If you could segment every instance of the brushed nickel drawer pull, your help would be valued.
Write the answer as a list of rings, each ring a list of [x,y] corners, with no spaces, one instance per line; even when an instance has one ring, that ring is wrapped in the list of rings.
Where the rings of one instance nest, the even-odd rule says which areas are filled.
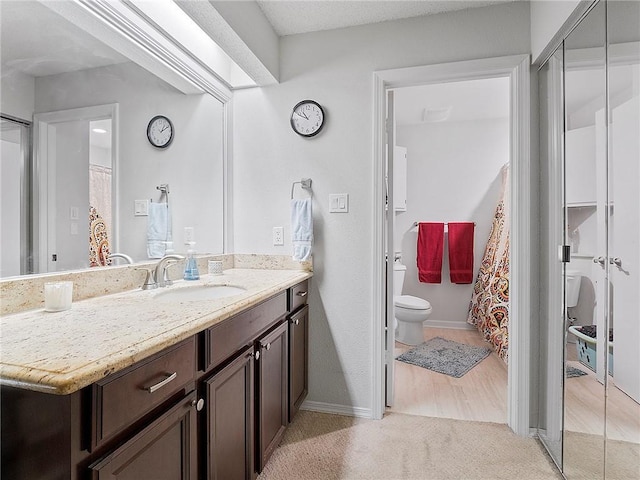
[[[269,343],[271,342],[267,343],[264,347],[267,351],[269,351],[271,347],[271,343]]]
[[[296,293],[297,296],[304,297],[307,295],[307,291],[300,291]]]
[[[150,393],[153,393],[177,378],[177,372],[174,372],[167,377],[163,380],[158,383],[151,386],[145,389]]]
[[[294,321],[292,318],[291,323],[295,325],[299,325],[299,319],[295,319]]]

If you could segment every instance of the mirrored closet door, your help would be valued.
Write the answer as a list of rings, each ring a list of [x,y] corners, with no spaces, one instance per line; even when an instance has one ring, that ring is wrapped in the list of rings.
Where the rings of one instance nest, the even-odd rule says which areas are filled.
[[[539,437],[567,478],[640,478],[640,133],[640,1],[601,1],[592,6],[539,71],[541,185],[542,237],[540,351]]]

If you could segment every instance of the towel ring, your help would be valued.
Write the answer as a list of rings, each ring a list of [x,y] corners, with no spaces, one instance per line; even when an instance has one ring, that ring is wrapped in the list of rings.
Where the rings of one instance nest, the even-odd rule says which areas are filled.
[[[292,184],[291,191],[291,199],[295,198],[294,197],[294,189],[296,184],[300,184],[301,188],[307,190],[309,190],[309,194],[312,199],[313,195],[313,192],[312,194],[311,188],[312,180],[309,178],[306,179],[304,178],[300,180],[302,181],[293,182]]]

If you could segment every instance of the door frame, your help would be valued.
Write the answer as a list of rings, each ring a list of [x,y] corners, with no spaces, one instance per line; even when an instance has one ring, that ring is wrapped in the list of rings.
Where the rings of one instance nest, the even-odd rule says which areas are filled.
[[[373,270],[372,386],[372,417],[381,419],[385,411],[385,277],[385,162],[386,128],[386,91],[392,88],[457,81],[503,77],[510,78],[510,142],[511,188],[510,269],[511,273],[510,298],[508,389],[508,425],[518,435],[530,435],[531,379],[532,354],[530,341],[532,324],[532,257],[535,253],[532,208],[536,205],[532,201],[533,188],[531,159],[530,80],[530,55],[517,55],[379,71],[374,72],[374,122],[373,256],[372,260]]]
[[[33,129],[34,161],[34,174],[33,223],[34,259],[37,263],[34,267],[35,272],[45,273],[49,271],[49,255],[50,247],[55,248],[55,235],[53,235],[51,226],[56,224],[55,210],[48,200],[55,195],[56,184],[49,179],[54,174],[56,166],[56,158],[49,155],[50,143],[56,140],[49,138],[49,127],[58,123],[83,120],[87,121],[105,119],[112,119],[112,211],[112,251],[118,251],[119,219],[119,183],[118,179],[119,157],[119,103],[108,104],[40,113],[34,115]]]

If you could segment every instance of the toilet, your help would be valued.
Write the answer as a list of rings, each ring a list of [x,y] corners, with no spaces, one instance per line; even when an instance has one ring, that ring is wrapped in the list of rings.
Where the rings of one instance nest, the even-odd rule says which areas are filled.
[[[418,345],[424,342],[423,331],[423,322],[428,318],[432,311],[432,308],[429,302],[420,298],[408,295],[401,295],[406,271],[406,266],[399,262],[394,262],[394,309],[397,326],[396,336],[396,340],[404,344],[411,345]]]
[[[580,271],[566,269],[566,307],[569,308],[576,307],[578,303],[580,288],[581,284],[582,276]],[[576,319],[571,319],[572,322]]]

